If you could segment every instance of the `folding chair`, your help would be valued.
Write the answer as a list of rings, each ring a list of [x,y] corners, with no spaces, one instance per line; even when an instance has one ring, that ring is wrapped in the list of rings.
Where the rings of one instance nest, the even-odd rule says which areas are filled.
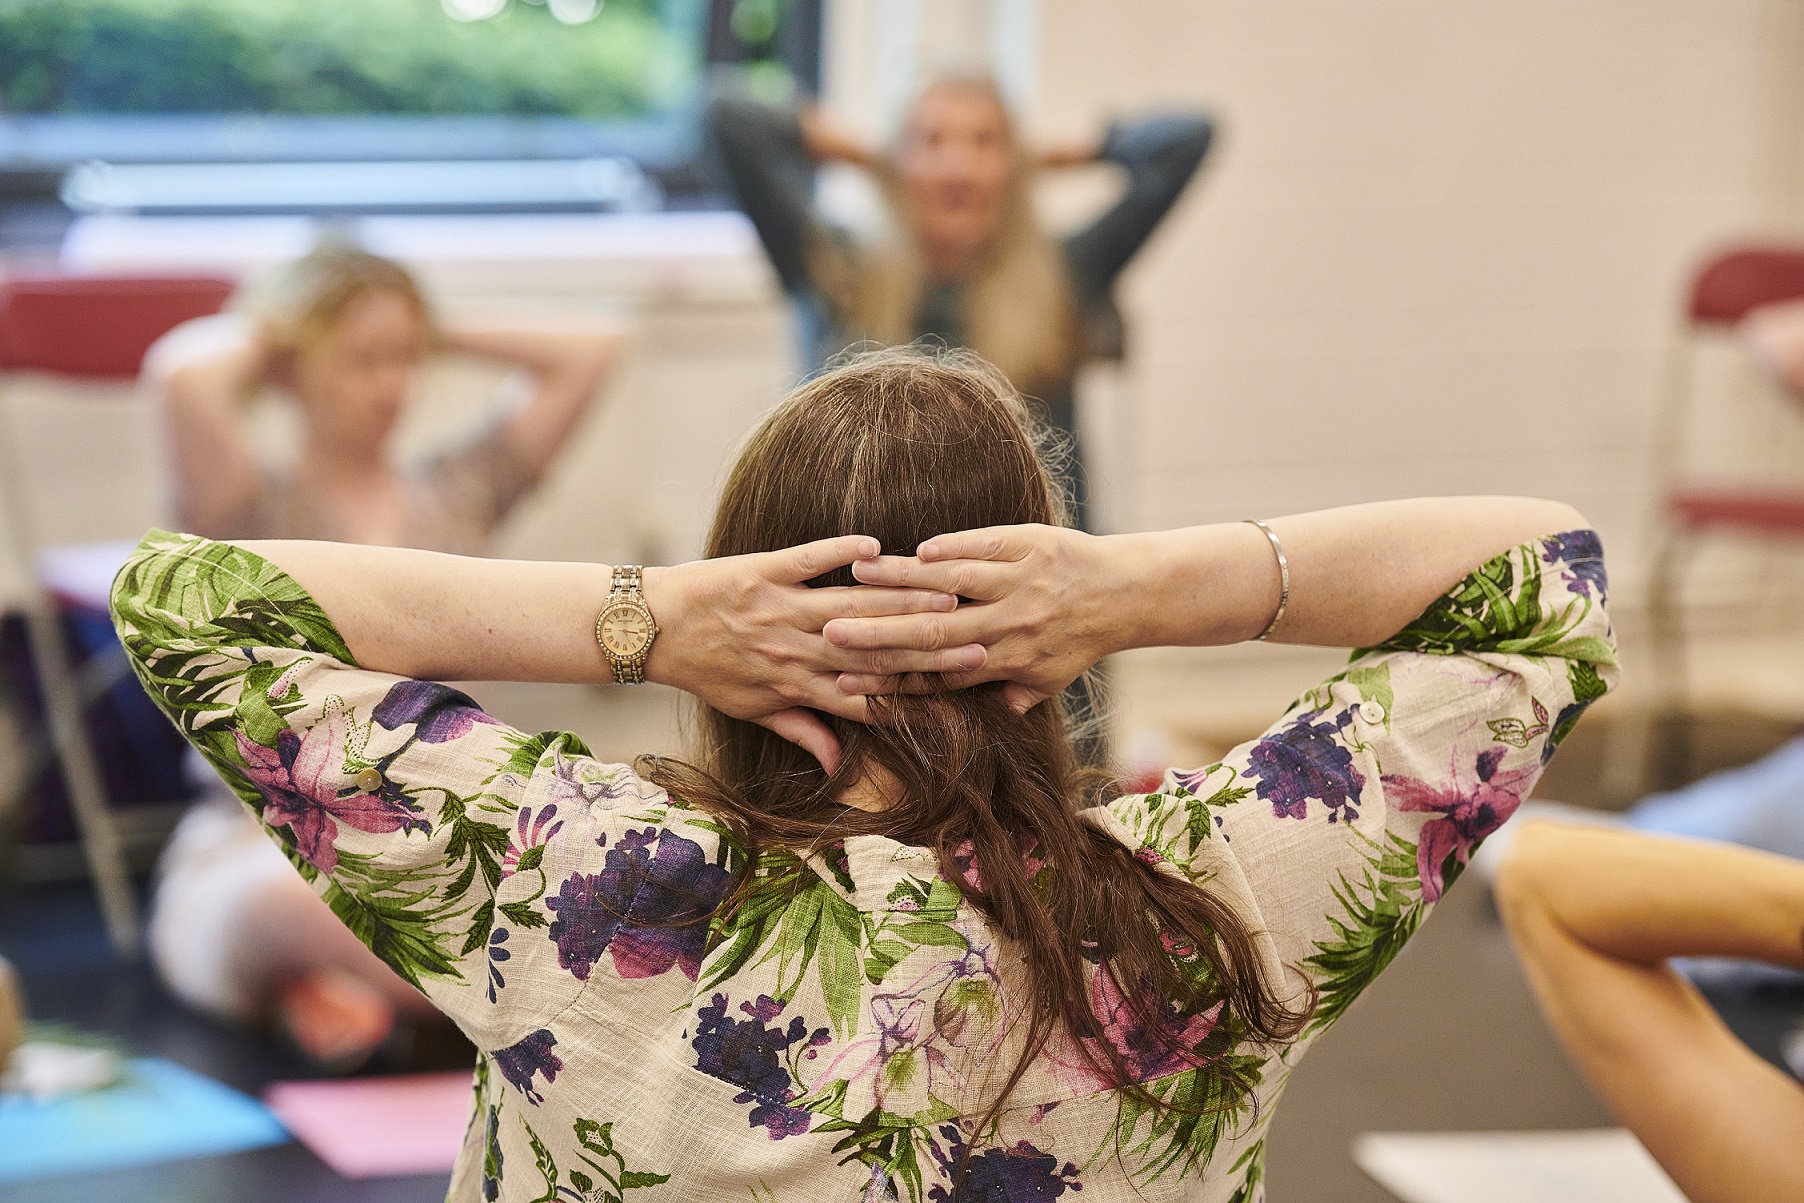
[[[122,655],[90,663],[78,673],[60,619],[69,609],[106,613],[108,585],[129,544],[46,545],[27,481],[29,474],[10,389],[0,392],[0,532],[14,548],[23,579],[22,607],[29,647],[43,697],[48,732],[37,764],[53,762],[62,774],[87,865],[95,883],[111,940],[120,955],[136,956],[142,942],[121,835],[86,723],[87,705],[126,672]],[[218,312],[233,289],[232,281],[204,277],[146,278],[55,277],[0,280],[0,366],[17,384],[26,372],[107,383],[81,404],[98,404],[136,376],[149,345],[181,322]],[[14,782],[10,797],[0,796],[2,814],[34,784],[29,771]]]
[[[1761,307],[1804,298],[1804,249],[1741,247],[1717,255],[1703,263],[1692,279],[1683,325],[1672,344],[1656,421],[1653,470],[1662,509],[1649,592],[1652,687],[1647,715],[1612,752],[1609,776],[1620,792],[1639,791],[1647,769],[1646,743],[1654,721],[1670,720],[1670,731],[1654,770],[1657,786],[1678,785],[1690,763],[1689,687],[1684,628],[1677,599],[1690,558],[1703,538],[1720,533],[1780,540],[1804,540],[1804,491],[1693,485],[1684,480],[1685,445],[1696,392],[1696,355],[1702,340],[1731,332],[1749,313]]]

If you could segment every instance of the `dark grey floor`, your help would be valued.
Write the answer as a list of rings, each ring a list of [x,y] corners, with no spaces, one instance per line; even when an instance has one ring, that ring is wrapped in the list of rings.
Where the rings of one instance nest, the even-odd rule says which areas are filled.
[[[0,951],[21,973],[33,1019],[63,1022],[116,1038],[135,1055],[162,1056],[254,1096],[272,1081],[309,1076],[302,1060],[262,1041],[196,1017],[169,998],[144,966],[122,966],[111,954],[97,910],[86,887],[76,884],[0,894]],[[341,1177],[300,1145],[291,1144],[241,1153],[4,1187],[0,1191],[4,1203],[87,1203],[104,1200],[148,1203],[441,1203],[448,1185],[448,1174],[356,1182]]]

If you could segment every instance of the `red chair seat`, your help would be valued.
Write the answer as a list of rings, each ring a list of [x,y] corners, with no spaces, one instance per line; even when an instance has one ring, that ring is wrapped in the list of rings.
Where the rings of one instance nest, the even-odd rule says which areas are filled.
[[[76,376],[122,378],[135,377],[149,347],[167,331],[186,321],[218,312],[234,290],[233,281],[212,277],[26,277],[0,282],[0,368],[21,368]]]
[[[1670,495],[1668,502],[1671,513],[1678,525],[1693,531],[1715,529],[1783,536],[1804,537],[1804,493],[1796,492],[1745,490],[1683,490]]]

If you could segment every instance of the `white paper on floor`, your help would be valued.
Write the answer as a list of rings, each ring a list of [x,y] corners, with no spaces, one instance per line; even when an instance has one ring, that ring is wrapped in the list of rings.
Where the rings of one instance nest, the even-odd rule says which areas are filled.
[[[1686,1203],[1683,1195],[1632,1135],[1621,1129],[1530,1132],[1366,1133],[1353,1140],[1352,1157],[1362,1170],[1406,1203]]]

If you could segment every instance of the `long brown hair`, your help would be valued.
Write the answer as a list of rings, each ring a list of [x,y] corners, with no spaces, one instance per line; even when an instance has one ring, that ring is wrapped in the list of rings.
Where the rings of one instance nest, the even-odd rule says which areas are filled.
[[[1038,219],[1033,202],[1034,164],[1020,137],[1005,99],[992,77],[978,73],[944,73],[927,82],[917,95],[946,86],[980,93],[993,102],[1004,124],[1013,166],[995,234],[981,250],[969,276],[964,296],[964,335],[969,346],[999,368],[1022,391],[1036,395],[1054,386],[1072,369],[1080,355],[1080,325],[1068,273],[1059,247]],[[916,337],[915,323],[927,282],[926,264],[894,166],[897,148],[893,144],[876,165],[876,178],[894,224],[887,238],[859,249],[849,261],[837,245],[823,245],[815,251],[816,272],[840,309],[848,315],[851,336],[888,345],[907,344]]]
[[[699,767],[652,757],[642,765],[647,778],[721,818],[750,866],[766,848],[812,851],[849,835],[876,834],[935,851],[943,872],[1020,958],[1020,1005],[1028,1019],[1021,1055],[978,1128],[987,1129],[1035,1057],[1056,1037],[1103,1081],[1142,1095],[1155,1108],[1175,1107],[1143,1091],[1097,1014],[1093,980],[1108,974],[1136,1026],[1179,1058],[1196,1054],[1173,1043],[1182,1021],[1221,1002],[1251,1039],[1277,1040],[1294,1034],[1305,1020],[1264,977],[1253,934],[1241,915],[1202,886],[1142,863],[1132,850],[1078,817],[1106,784],[1078,767],[1064,717],[1055,702],[1016,714],[995,685],[881,699],[886,720],[868,725],[831,719],[844,755],[831,776],[807,753],[762,727],[704,708]],[[710,557],[763,552],[844,533],[874,535],[889,554],[908,554],[932,535],[983,526],[1060,521],[1063,507],[1037,452],[1037,437],[1022,400],[1000,373],[973,355],[906,348],[857,355],[806,383],[778,406],[751,435],[725,485],[707,548]],[[871,813],[837,803],[844,787],[868,775],[894,782],[888,807]],[[748,872],[727,902],[727,917],[755,882]],[[853,584],[843,568],[811,584]],[[1224,1062],[1219,1071],[1233,1088],[1236,1070]]]

